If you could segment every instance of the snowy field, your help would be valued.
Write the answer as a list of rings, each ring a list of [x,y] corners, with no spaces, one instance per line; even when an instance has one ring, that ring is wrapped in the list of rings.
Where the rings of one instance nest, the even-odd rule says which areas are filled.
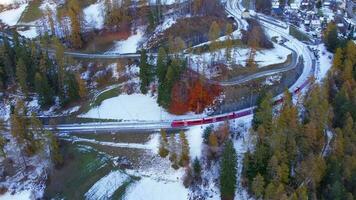
[[[21,5],[17,8],[5,11],[0,13],[0,19],[2,22],[11,26],[16,25],[22,14],[26,8],[28,4],[26,3]]]
[[[193,70],[199,69],[200,72],[207,72],[208,67],[212,61],[217,61],[218,63],[233,64],[241,66],[245,66],[250,54],[250,49],[244,48],[234,48],[232,51],[232,58],[231,63],[227,63],[225,52],[225,48],[215,52],[215,57],[210,53],[204,53],[200,55],[193,55],[189,58],[191,58],[191,66]],[[278,44],[274,43],[274,49],[256,51],[255,60],[259,68],[267,67],[271,65],[283,63],[287,61],[289,55],[293,54],[290,50]],[[208,74],[207,75],[212,77],[216,74]]]
[[[319,59],[317,63],[316,75],[315,75],[318,82],[322,81],[327,75],[327,74],[329,70],[332,66],[333,60],[333,54],[327,51],[325,45],[323,44],[319,45],[318,44],[317,48],[319,52]]]
[[[194,116],[198,117],[200,116],[189,113],[186,115],[180,116],[172,115],[167,112],[157,104],[155,97],[151,97],[150,95],[136,94],[126,95],[128,94],[123,94],[116,97],[108,99],[102,102],[100,106],[93,108],[88,112],[79,117],[92,118],[110,119],[129,120],[133,120],[156,121],[161,121],[179,118],[185,118]]]

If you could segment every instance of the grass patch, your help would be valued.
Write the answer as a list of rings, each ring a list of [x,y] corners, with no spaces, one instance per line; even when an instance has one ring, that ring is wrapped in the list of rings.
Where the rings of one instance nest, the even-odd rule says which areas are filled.
[[[23,13],[19,21],[23,23],[28,23],[36,20],[42,17],[43,13],[41,9],[39,7],[41,6],[42,2],[42,0],[32,0],[34,1],[30,1],[29,4]]]
[[[45,199],[83,199],[84,194],[88,191],[88,189],[100,179],[106,175],[111,171],[116,169],[112,164],[109,158],[103,154],[99,154],[96,150],[90,149],[80,150],[81,145],[73,145],[68,142],[62,142],[62,152],[64,156],[64,166],[60,169],[56,169],[51,173],[50,178],[49,184],[46,188],[45,195]]]
[[[300,31],[296,28],[294,26],[290,26],[289,33],[290,35],[294,37],[300,41],[302,41],[309,42],[310,40],[308,36],[304,33]]]

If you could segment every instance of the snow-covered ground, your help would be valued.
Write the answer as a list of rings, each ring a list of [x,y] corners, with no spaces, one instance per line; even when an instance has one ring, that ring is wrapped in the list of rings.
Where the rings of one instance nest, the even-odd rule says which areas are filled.
[[[0,5],[6,5],[17,4],[25,2],[25,0],[1,0],[0,3]]]
[[[317,46],[317,47],[319,55],[319,60],[317,61],[316,70],[315,76],[317,81],[319,82],[323,80],[323,78],[325,78],[328,72],[332,65],[333,61],[333,54],[327,51],[325,45],[323,44],[321,44]]]
[[[125,174],[120,171],[112,171],[107,175],[102,178],[93,185],[84,195],[86,200],[102,200],[109,199],[115,192],[115,191],[127,181],[129,180],[129,176]]]
[[[140,179],[140,180],[129,187],[123,200],[168,200],[166,199],[173,200],[183,200],[188,199],[188,189],[185,188],[179,179],[181,177],[177,176],[177,181],[158,181],[152,178],[148,177],[144,177]]]
[[[22,14],[26,8],[28,4],[26,4],[28,3],[20,5],[18,8],[7,10],[5,11],[0,13],[0,19],[2,22],[11,26],[16,25]]]
[[[252,140],[250,136],[249,129],[251,128],[252,120],[253,116],[251,115],[239,119],[232,122],[232,126],[238,134],[237,138],[233,140],[234,145],[237,155],[237,183],[235,195],[235,200],[246,200],[250,199],[250,198],[247,191],[243,186],[241,181],[243,166],[244,154],[249,150],[252,148]]]
[[[25,200],[35,199],[44,197],[43,196],[46,184],[47,176],[50,166],[51,168],[50,154],[48,145],[44,145],[42,150],[35,155],[31,157],[26,156],[20,149],[22,148],[17,142],[11,135],[12,134],[5,132],[0,133],[9,141],[5,146],[5,150],[7,157],[13,161],[12,166],[16,173],[14,175],[8,176],[0,182],[0,187],[4,187],[8,189],[7,193],[0,195],[0,200],[14,199]],[[3,162],[3,157],[0,157],[0,163]],[[0,170],[2,174],[4,169],[5,168],[1,168]],[[28,167],[25,169],[25,165]]]
[[[102,102],[100,106],[93,108],[85,114],[81,115],[81,117],[94,118],[110,119],[129,120],[157,121],[162,121],[179,118],[185,118],[194,116],[199,117],[196,115],[189,113],[186,115],[180,116],[172,115],[167,112],[157,104],[155,97],[151,97],[150,95],[136,94],[126,95],[128,94],[123,94],[116,97],[108,99]]]
[[[105,12],[104,3],[105,2],[101,1],[84,8],[83,12],[84,14],[84,19],[90,28],[94,28],[99,29],[103,28],[104,24],[104,14]]]
[[[18,31],[19,34],[27,38],[31,39],[35,38],[39,35],[36,27],[29,27],[29,29],[24,31]]]
[[[30,200],[34,198],[32,195],[32,192],[28,190],[23,190],[25,191],[18,192],[14,194],[12,194],[9,192],[6,193],[2,195],[0,195],[0,200]]]
[[[231,51],[232,53],[232,58],[230,64],[226,60],[225,48],[215,52],[215,56],[208,52],[198,55],[194,54],[190,56],[191,60],[191,66],[193,70],[199,70],[199,72],[204,72],[207,76],[212,77],[216,75],[214,70],[209,70],[209,66],[213,60],[214,61],[220,63],[231,65],[232,64],[240,66],[245,66],[250,54],[250,49],[246,48],[235,48]],[[263,50],[257,51],[255,57],[255,61],[260,69],[261,68],[272,65],[287,62],[288,56],[292,54],[290,50],[278,44],[274,43],[274,49]]]
[[[112,53],[118,53],[122,54],[129,53],[136,53],[137,51],[138,46],[144,34],[144,29],[143,31],[141,27],[140,29],[137,30],[135,34],[131,35],[128,39],[120,41],[115,42],[115,44],[113,48],[107,52],[105,52],[109,54]]]

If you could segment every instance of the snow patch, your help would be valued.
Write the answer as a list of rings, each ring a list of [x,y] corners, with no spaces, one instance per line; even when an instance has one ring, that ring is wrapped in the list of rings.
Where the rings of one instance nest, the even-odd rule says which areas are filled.
[[[139,43],[141,40],[144,34],[144,31],[140,29],[138,29],[136,33],[133,35],[132,35],[126,40],[116,42],[114,48],[111,50],[106,53],[118,53],[122,54],[129,53],[136,53]]]
[[[126,200],[168,200],[166,199],[173,200],[179,200],[188,199],[188,189],[185,188],[180,181],[166,181],[166,182],[154,180],[154,179],[146,177],[142,177],[139,181],[128,188],[126,195],[123,199]]]
[[[12,194],[9,192],[6,193],[2,195],[0,195],[0,200],[12,200],[10,199],[17,200],[28,200],[33,199],[32,192],[28,190],[25,190],[14,194]]]
[[[105,13],[103,0],[102,1],[95,4],[93,4],[85,8],[84,8],[83,12],[84,14],[84,18],[89,27],[97,29],[102,29],[104,25],[104,18],[103,14]]]
[[[127,181],[129,180],[129,176],[119,171],[113,171],[109,173],[109,174],[102,178],[93,185],[84,195],[86,200],[91,200],[91,199],[95,200],[108,199],[115,193],[115,191]]]
[[[179,118],[183,119],[189,117],[196,116],[200,116],[189,113],[186,115],[178,116],[170,114],[158,105],[155,97],[151,97],[150,95],[136,94],[126,95],[128,94],[123,94],[116,97],[108,99],[102,102],[100,106],[93,108],[85,114],[81,115],[81,117],[90,118],[114,119],[125,120],[133,120],[156,121],[160,121]]]
[[[2,22],[11,26],[16,25],[20,18],[22,14],[26,8],[28,4],[26,3],[21,5],[17,8],[5,11],[0,13],[0,19]]]

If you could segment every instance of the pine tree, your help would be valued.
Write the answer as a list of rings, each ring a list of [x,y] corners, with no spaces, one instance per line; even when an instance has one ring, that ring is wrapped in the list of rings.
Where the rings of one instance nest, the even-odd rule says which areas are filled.
[[[6,158],[6,156],[5,147],[7,143],[6,138],[2,135],[0,135],[0,152],[2,157]]]
[[[164,48],[161,47],[159,50],[157,60],[157,67],[156,74],[158,78],[158,96],[157,101],[159,105],[161,105],[165,104],[165,96],[167,96],[167,94],[165,94],[167,89],[166,87],[165,80],[167,74],[168,68],[168,58]]]
[[[350,61],[352,65],[356,66],[356,47],[355,43],[351,40],[347,43],[346,48],[346,59]]]
[[[83,99],[87,97],[88,92],[85,81],[81,78],[80,74],[76,74],[76,79],[79,90],[78,93],[80,97],[81,98]]]
[[[56,137],[51,132],[47,131],[46,134],[48,137],[50,141],[50,153],[52,161],[53,162],[55,166],[59,166],[63,164],[64,161],[63,158],[62,154],[60,152],[59,143]]]
[[[218,49],[217,42],[215,41],[219,38],[220,34],[220,29],[219,24],[215,21],[211,24],[209,32],[209,39],[211,43],[210,47],[210,51],[212,52]]]
[[[193,166],[194,176],[196,178],[200,178],[201,176],[201,171],[202,169],[199,159],[196,157],[193,162]]]
[[[150,69],[149,65],[147,61],[147,56],[146,51],[144,48],[141,52],[140,65],[140,72],[139,74],[141,82],[140,89],[143,94],[147,94],[149,85],[150,85]]]
[[[13,114],[11,116],[11,133],[14,138],[16,138],[19,143],[24,143],[26,139],[27,129],[27,125],[25,115],[26,117],[27,108],[26,110],[25,104],[22,100],[18,100],[15,107]]]
[[[237,156],[233,144],[231,140],[230,140],[226,142],[222,156],[220,171],[220,185],[221,199],[234,199],[235,192],[237,181],[236,175],[237,171]]]
[[[165,157],[169,154],[168,145],[167,133],[166,132],[164,129],[161,129],[160,134],[160,142],[159,151],[159,155],[164,158]]]
[[[53,94],[52,90],[49,85],[47,80],[46,76],[42,76],[40,73],[36,73],[35,78],[35,89],[39,96],[39,102],[41,106],[50,106],[53,102]]]
[[[0,152],[2,157],[6,158],[5,145],[6,147],[7,142],[6,138],[2,135],[2,132],[6,130],[4,129],[6,129],[4,119],[3,121],[0,117]]]
[[[64,88],[65,70],[65,64],[64,51],[64,47],[57,37],[54,39],[55,49],[55,58],[57,65],[58,86],[59,94],[62,95],[63,95],[64,91],[63,92]]]
[[[257,103],[257,107],[255,113],[253,117],[253,126],[254,130],[258,130],[256,129],[260,126],[262,126],[267,133],[271,132],[272,128],[273,108],[272,105],[272,94],[270,93],[268,93],[261,96],[260,96]]]
[[[333,69],[335,69],[342,70],[343,64],[343,50],[341,48],[337,48],[335,54],[334,53],[333,65]]]
[[[181,131],[179,134],[181,145],[181,151],[180,158],[179,162],[180,166],[188,166],[189,164],[190,159],[189,154],[189,144],[185,134],[184,131]]]
[[[263,176],[262,176],[258,173],[256,177],[254,179],[252,183],[252,191],[255,196],[255,197],[260,198],[264,197],[263,196],[264,188],[265,184]]]
[[[165,79],[168,67],[167,68],[168,63],[167,59],[167,55],[164,48],[162,47],[160,47],[158,52],[157,63],[157,75],[159,84],[163,84],[164,80]]]
[[[327,27],[324,33],[323,38],[324,41],[328,50],[331,52],[334,52],[337,47],[339,42],[338,35],[338,31],[335,23],[334,22],[330,22]]]
[[[17,62],[16,67],[16,74],[17,80],[19,84],[21,90],[26,96],[28,92],[27,77],[27,69],[25,64],[23,60],[23,59],[20,58]]]
[[[67,101],[66,103],[72,102],[78,100],[80,98],[79,93],[79,86],[74,74],[68,72],[66,75],[65,86],[67,89]]]
[[[178,162],[177,147],[177,143],[175,137],[175,135],[173,134],[171,134],[169,140],[170,140],[169,142],[170,148],[169,152],[170,152],[169,160],[170,160],[172,164],[172,168],[177,169],[179,168]]]
[[[229,63],[231,60],[231,51],[233,47],[233,29],[232,24],[228,23],[226,27],[226,34],[227,38],[226,43],[226,51],[225,53],[226,59]]]
[[[68,12],[71,22],[71,32],[70,39],[74,48],[82,48],[83,44],[81,33],[81,19],[82,15],[80,6],[78,1],[76,0],[70,0],[68,4]]]

